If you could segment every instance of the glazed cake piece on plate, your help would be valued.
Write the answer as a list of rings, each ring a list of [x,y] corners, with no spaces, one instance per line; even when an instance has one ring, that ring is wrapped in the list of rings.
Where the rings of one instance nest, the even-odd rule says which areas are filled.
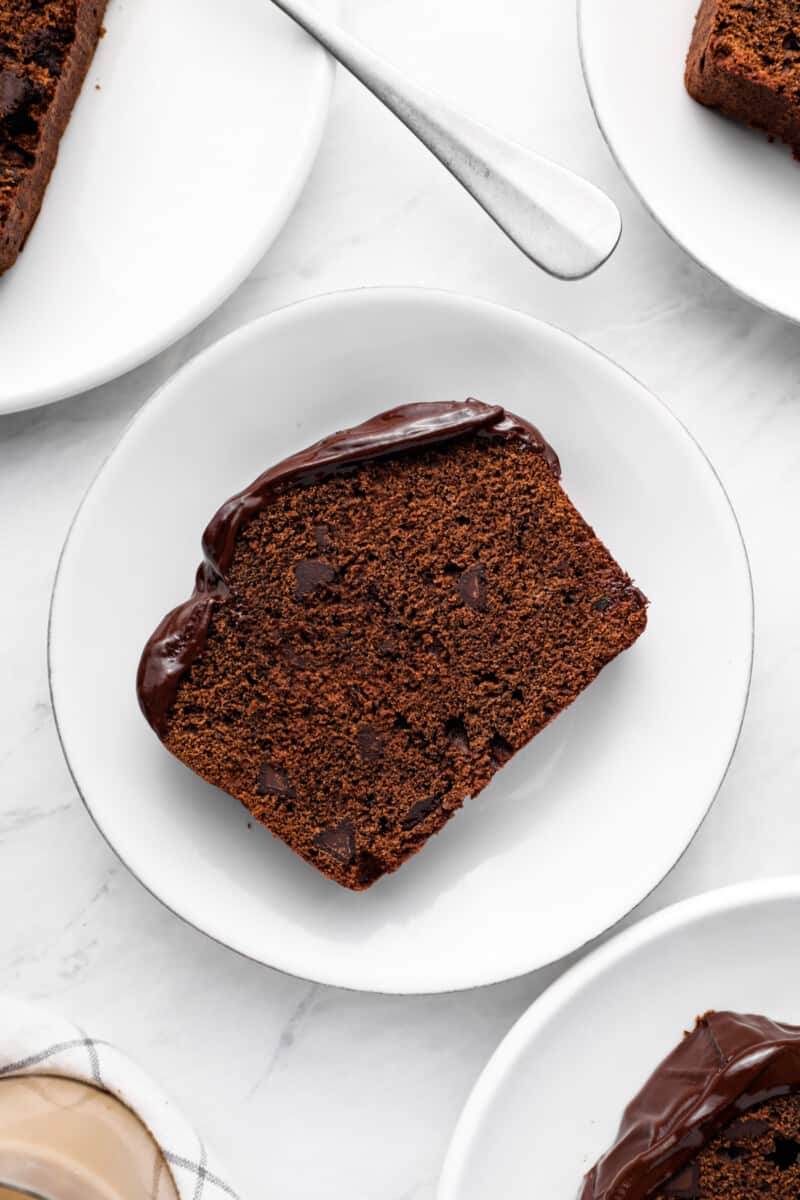
[[[694,1030],[665,1058],[626,1109],[615,1143],[585,1177],[580,1200],[797,1200],[800,1191],[800,1028],[759,1016],[727,1012],[711,1012],[697,1021]]]
[[[14,264],[40,211],[46,187],[56,161],[59,144],[82,85],[100,35],[107,0],[0,0],[0,275]]]
[[[646,625],[646,601],[567,498],[559,482],[559,459],[537,430],[498,407],[471,402],[404,406],[326,439],[269,470],[220,509],[204,533],[204,556],[192,598],[164,619],[143,650],[137,690],[144,714],[167,748],[194,771],[232,795],[306,860],[344,887],[361,890],[408,859],[522,747],[580,694],[605,665],[638,638]]]
[[[795,0],[703,0],[697,15],[686,67],[686,86],[692,98],[791,145],[796,155],[800,154],[800,10]]]

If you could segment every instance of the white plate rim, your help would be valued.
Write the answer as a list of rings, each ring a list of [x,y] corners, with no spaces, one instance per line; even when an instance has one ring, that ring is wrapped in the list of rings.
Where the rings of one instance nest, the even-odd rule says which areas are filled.
[[[312,82],[309,87],[312,117],[298,142],[301,150],[294,175],[288,178],[279,203],[273,206],[270,219],[260,226],[258,234],[246,251],[230,264],[227,273],[218,283],[158,334],[130,348],[126,353],[100,363],[51,386],[3,395],[0,390],[0,415],[26,411],[68,399],[118,379],[141,366],[169,348],[195,329],[222,306],[244,282],[267,252],[281,231],[297,204],[317,158],[328,119],[336,70],[335,60],[320,46],[313,46],[316,54]]]
[[[679,864],[708,815],[725,780],[737,748],[747,710],[752,681],[755,631],[753,582],[748,554],[738,518],[722,481],[702,447],[666,403],[617,362],[582,339],[544,320],[497,302],[444,289],[385,285],[337,290],[300,299],[243,324],[194,356],[162,383],[132,417],[94,475],[72,519],[60,553],[52,587],[47,630],[47,656],[48,686],[55,727],[66,765],[80,799],[95,826],[113,853],[143,888],[175,917],[234,953],[289,976],[350,991],[390,995],[423,995],[448,994],[508,981],[557,962],[566,955],[580,951],[602,937],[643,903]],[[73,766],[58,717],[53,665],[53,632],[62,566],[69,549],[72,535],[94,486],[121,448],[132,427],[158,404],[164,392],[195,370],[202,370],[207,359],[251,338],[270,323],[295,318],[296,310],[333,306],[372,296],[433,299],[453,305],[514,315],[567,343],[575,343],[632,381],[658,410],[663,410],[698,451],[720,489],[735,528],[745,574],[749,633],[747,649],[748,663],[737,722],[722,771],[696,826],[690,831],[682,851],[632,907],[625,907],[609,922],[577,945],[564,943],[558,954],[542,959],[534,957],[525,967],[501,973],[476,971],[473,980],[452,985],[420,986],[419,982],[388,988],[371,981],[368,968],[356,983],[351,970],[344,979],[328,968],[312,974],[253,955],[195,923],[192,918],[163,899],[132,867],[105,831],[100,816],[95,812]]]
[[[577,30],[579,57],[586,90],[597,126],[613,159],[628,185],[652,219],[664,232],[695,264],[729,288],[733,293],[767,313],[795,323],[800,323],[800,308],[796,313],[788,312],[735,283],[725,272],[710,265],[699,251],[690,249],[672,229],[669,222],[658,213],[639,187],[624,160],[620,149],[610,136],[599,111],[592,84],[585,39],[584,18],[588,0],[576,0],[577,10]]]
[[[704,892],[666,907],[627,928],[580,960],[548,987],[516,1021],[489,1059],[473,1087],[461,1112],[446,1152],[435,1200],[460,1200],[461,1178],[466,1167],[472,1143],[481,1123],[530,1042],[555,1014],[580,992],[646,944],[678,929],[686,930],[693,924],[718,914],[783,899],[800,900],[800,875],[786,875],[745,881]]]

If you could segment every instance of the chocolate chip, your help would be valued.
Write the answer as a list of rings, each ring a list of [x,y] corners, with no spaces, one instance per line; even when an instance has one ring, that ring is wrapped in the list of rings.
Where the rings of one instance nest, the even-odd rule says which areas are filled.
[[[300,670],[306,669],[309,664],[309,660],[304,656],[298,653],[291,646],[282,645],[278,652],[286,663],[291,667]]]
[[[627,602],[633,604],[638,608],[646,607],[647,600],[643,593],[629,580],[621,579],[609,579],[604,583],[603,594],[594,601],[592,607],[596,610],[604,612],[616,604]]]
[[[758,1118],[739,1118],[730,1123],[723,1131],[723,1137],[731,1142],[756,1138],[767,1132],[770,1127],[768,1123]]]
[[[800,41],[794,31],[790,31],[783,39],[783,48],[787,50],[794,51],[800,50]]]
[[[30,168],[34,162],[34,156],[24,149],[9,142],[5,142],[0,137],[0,167],[7,166],[11,167]]]
[[[375,881],[389,869],[392,869],[377,856],[368,851],[364,851],[359,857],[357,871],[358,882],[362,885],[368,886]]]
[[[445,732],[446,736],[453,747],[462,752],[467,753],[470,749],[467,731],[461,718],[450,718],[445,725]]]
[[[797,1164],[800,1153],[800,1144],[793,1139],[775,1136],[775,1149],[773,1153],[765,1156],[767,1160],[772,1161],[782,1172]]]
[[[464,567],[452,561],[448,561],[442,569],[444,574],[450,576],[455,576],[460,575],[464,572]]]
[[[329,535],[329,527],[323,524],[314,528],[314,536],[316,545],[319,550],[324,551],[332,549],[333,543]]]
[[[17,179],[20,173],[30,169],[34,162],[33,156],[26,151],[12,143],[3,141],[0,135],[0,182],[13,181]]]
[[[321,560],[301,560],[294,564],[294,571],[296,579],[295,598],[301,599],[317,590],[318,588],[334,581],[336,577],[336,572],[329,564]]]
[[[344,821],[337,826],[322,830],[314,839],[314,844],[344,865],[352,864],[355,854],[355,836],[353,824],[349,821]]]
[[[408,831],[414,828],[418,825],[441,806],[441,798],[437,797],[431,797],[416,802],[408,812],[401,823],[404,830]]]
[[[462,574],[458,581],[458,591],[461,598],[469,607],[479,611],[485,611],[488,606],[488,598],[484,564],[478,564]]]
[[[23,116],[31,102],[33,95],[33,89],[29,81],[9,69],[5,69],[0,72],[0,120],[7,123]]]
[[[695,1161],[678,1171],[661,1190],[664,1196],[673,1197],[677,1200],[698,1200],[700,1194],[699,1183],[699,1166]]]
[[[374,765],[382,759],[384,752],[384,742],[378,731],[372,726],[366,724],[359,727],[356,733],[356,739],[359,751],[364,762],[370,765]]]
[[[295,798],[295,792],[291,785],[285,772],[265,762],[260,769],[256,789],[259,795],[270,795],[290,799]]]
[[[23,39],[23,53],[26,58],[54,74],[60,71],[67,49],[75,37],[71,29],[57,26],[45,26],[28,32]]]
[[[508,741],[499,733],[495,732],[492,737],[490,743],[490,749],[492,757],[499,767],[504,764],[514,755],[514,749]]]

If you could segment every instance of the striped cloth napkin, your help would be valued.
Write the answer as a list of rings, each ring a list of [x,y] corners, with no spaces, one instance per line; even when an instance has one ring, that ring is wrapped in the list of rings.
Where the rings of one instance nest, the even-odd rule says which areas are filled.
[[[90,1036],[81,1028],[12,997],[0,997],[0,1079],[35,1074],[63,1076],[95,1086],[112,1094],[136,1114],[154,1138],[171,1170],[180,1200],[240,1200],[238,1195],[208,1148],[186,1118],[142,1071],[112,1044]]]

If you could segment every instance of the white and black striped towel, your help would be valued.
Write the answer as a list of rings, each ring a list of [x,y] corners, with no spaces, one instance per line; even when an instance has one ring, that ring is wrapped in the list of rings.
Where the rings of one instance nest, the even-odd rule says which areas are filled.
[[[90,1036],[82,1029],[15,998],[0,996],[0,1078],[40,1073],[72,1078],[108,1091],[136,1113],[155,1139],[171,1169],[180,1200],[240,1200],[237,1193],[205,1144],[184,1116],[142,1071],[113,1045]]]

